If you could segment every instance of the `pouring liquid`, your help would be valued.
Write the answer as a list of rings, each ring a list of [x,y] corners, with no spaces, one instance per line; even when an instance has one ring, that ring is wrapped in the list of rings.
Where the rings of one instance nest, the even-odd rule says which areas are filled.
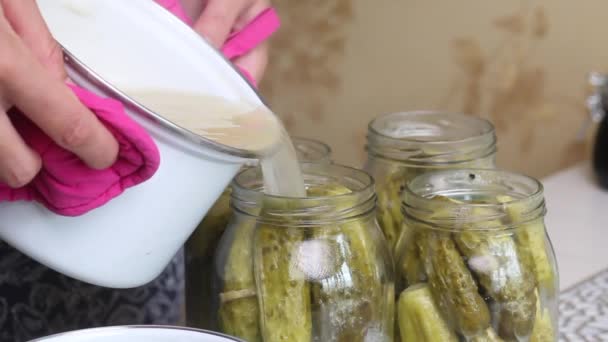
[[[271,195],[290,197],[305,197],[306,193],[303,179],[294,146],[280,120],[266,107],[237,102],[231,102],[221,97],[208,95],[159,90],[129,90],[125,93],[151,110],[177,125],[203,137],[231,147],[250,151],[258,157],[263,172],[265,192]]]

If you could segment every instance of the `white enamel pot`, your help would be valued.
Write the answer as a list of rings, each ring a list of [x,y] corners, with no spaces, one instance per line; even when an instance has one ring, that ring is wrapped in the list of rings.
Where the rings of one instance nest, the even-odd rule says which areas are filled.
[[[53,35],[65,50],[69,76],[79,85],[101,95],[121,100],[126,105],[128,114],[149,132],[159,148],[161,156],[160,168],[152,179],[127,191],[104,206],[78,217],[67,217],[56,215],[38,204],[29,202],[0,203],[0,238],[42,264],[79,280],[106,287],[123,288],[140,286],[156,278],[171,260],[242,165],[253,157],[245,151],[230,148],[202,138],[173,124],[126,96],[120,89],[163,89],[220,96],[232,101],[242,101],[257,105],[264,104],[257,93],[229,62],[186,25],[151,0],[37,0],[39,8]]]

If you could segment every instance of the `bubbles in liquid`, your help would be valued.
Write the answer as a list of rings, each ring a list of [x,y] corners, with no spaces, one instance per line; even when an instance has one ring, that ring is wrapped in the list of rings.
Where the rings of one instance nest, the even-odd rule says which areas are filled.
[[[336,254],[336,246],[332,245],[329,241],[319,240],[308,240],[300,243],[297,248],[295,253],[292,257],[292,267],[304,274],[306,280],[315,281],[326,279],[336,273],[341,265],[338,261],[340,260],[340,256]],[[292,274],[296,271],[291,271]]]
[[[160,115],[174,124],[200,136],[231,147],[252,152],[259,157],[264,179],[265,187],[267,194],[291,197],[305,197],[306,193],[302,176],[295,149],[292,142],[279,119],[269,110],[265,106],[254,105],[243,102],[232,102],[218,96],[162,90],[139,90],[133,89],[125,91],[126,94],[152,111]]]

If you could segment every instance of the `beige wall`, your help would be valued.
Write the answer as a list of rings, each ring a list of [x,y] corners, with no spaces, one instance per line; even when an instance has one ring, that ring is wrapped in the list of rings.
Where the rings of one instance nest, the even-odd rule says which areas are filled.
[[[323,140],[333,146],[337,162],[360,166],[364,159],[364,141],[367,122],[378,114],[412,109],[441,109],[464,112],[489,118],[497,125],[499,141],[499,162],[501,166],[541,177],[588,156],[585,144],[576,142],[576,134],[586,116],[584,100],[589,91],[585,80],[588,71],[608,69],[608,20],[604,17],[608,10],[608,2],[601,0],[572,1],[568,0],[522,1],[474,0],[455,1],[447,0],[273,0],[283,19],[283,29],[273,40],[271,65],[262,86],[263,93],[286,122],[291,133]]]

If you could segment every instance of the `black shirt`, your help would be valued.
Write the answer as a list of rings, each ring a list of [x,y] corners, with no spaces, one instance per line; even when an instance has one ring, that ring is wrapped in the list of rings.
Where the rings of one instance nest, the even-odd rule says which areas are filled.
[[[40,264],[0,241],[0,342],[19,342],[66,331],[103,326],[141,324],[163,324],[174,325],[179,322],[183,297],[184,280],[183,273],[183,251],[179,253],[163,273],[154,281],[139,288],[120,290],[99,287],[78,281],[58,273]]]

